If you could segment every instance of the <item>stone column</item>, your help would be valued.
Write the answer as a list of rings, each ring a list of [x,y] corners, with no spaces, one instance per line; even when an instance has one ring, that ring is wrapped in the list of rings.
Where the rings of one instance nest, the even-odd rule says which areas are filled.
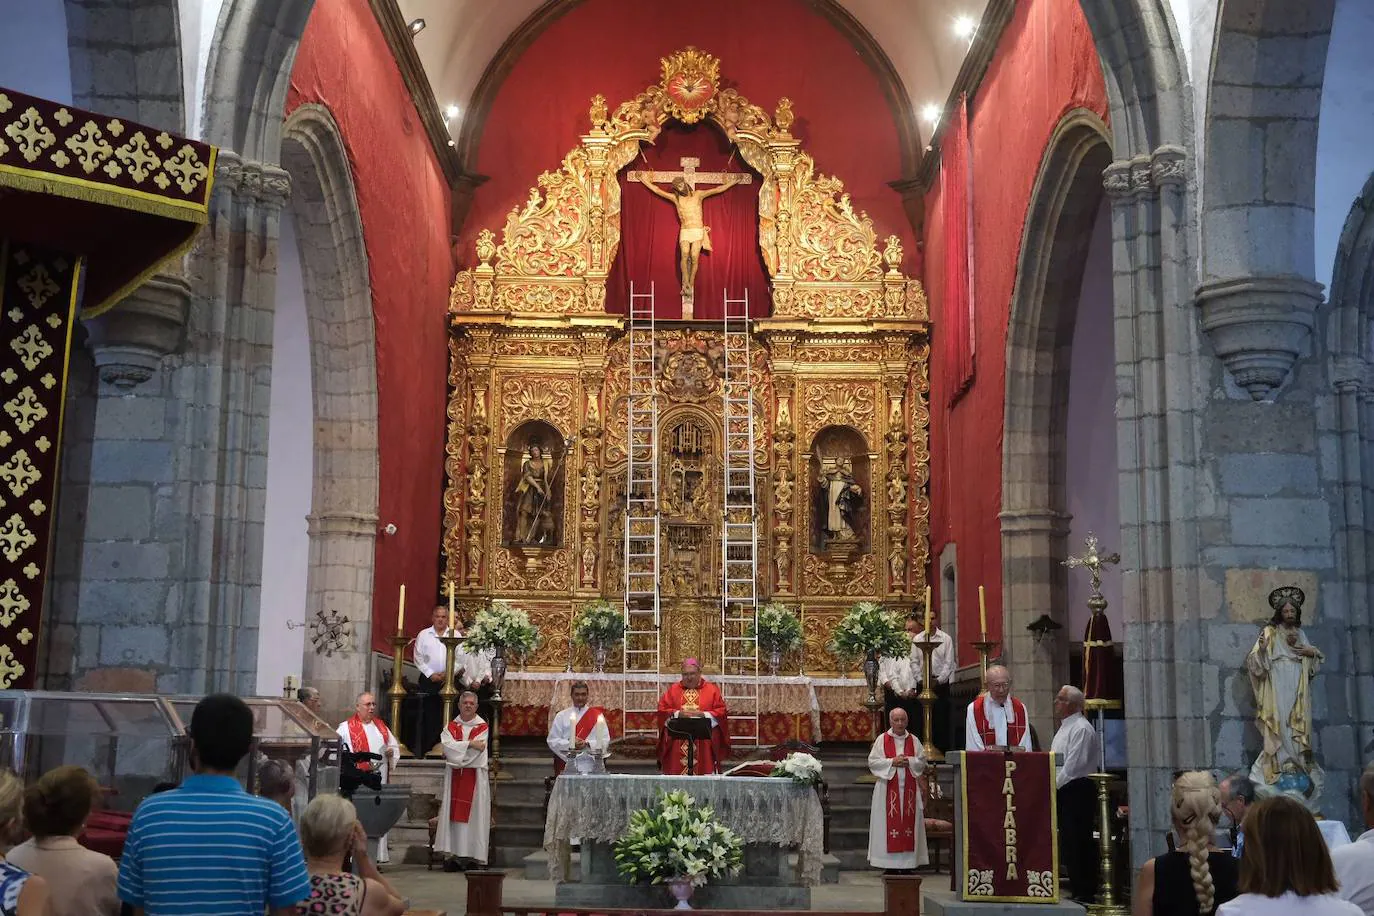
[[[373,571],[378,518],[374,515],[335,513],[324,515],[313,514],[307,519],[310,542],[309,571],[307,582],[306,630],[302,682],[320,690],[325,710],[342,714],[352,709],[357,693],[371,682],[368,674],[371,659]],[[359,617],[357,608],[365,608],[369,613]],[[420,613],[428,613],[428,608],[419,603]]]
[[[1053,699],[1068,677],[1068,631],[1063,629],[1048,632],[1039,643],[1025,625],[1052,609],[1065,607],[1067,592],[1067,572],[1054,558],[1066,556],[1070,517],[1049,509],[1025,509],[1000,512],[1003,556],[1003,608],[1001,653],[1013,674],[1013,693],[1025,703],[1043,749],[1048,749],[1054,730]],[[1047,473],[1049,468],[1041,468],[1038,473]]]

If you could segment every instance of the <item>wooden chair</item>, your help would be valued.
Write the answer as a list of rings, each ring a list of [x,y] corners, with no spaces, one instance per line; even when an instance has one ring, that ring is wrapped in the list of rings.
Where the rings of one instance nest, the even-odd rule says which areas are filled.
[[[941,849],[946,850],[951,858],[949,864],[952,869],[952,846],[954,829],[953,820],[954,815],[952,799],[944,798],[938,787],[938,781],[933,782],[924,775],[917,777],[923,793],[924,809],[923,815],[927,842],[930,852],[930,868],[937,873],[940,869]]]

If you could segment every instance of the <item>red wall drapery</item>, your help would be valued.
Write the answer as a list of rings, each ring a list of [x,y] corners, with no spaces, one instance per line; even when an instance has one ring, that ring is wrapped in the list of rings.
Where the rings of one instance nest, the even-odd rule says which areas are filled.
[[[952,119],[941,146],[941,187],[944,210],[943,226],[945,235],[944,261],[945,269],[944,299],[939,324],[943,329],[942,389],[947,392],[949,401],[957,400],[973,381],[975,344],[973,302],[969,280],[972,270],[969,230],[971,198],[969,159],[967,97],[961,94],[952,114]]]
[[[745,165],[724,134],[708,122],[695,125],[667,124],[654,143],[643,145],[639,156],[621,172],[621,241],[607,282],[607,312],[626,313],[631,281],[639,293],[654,285],[656,318],[682,318],[678,248],[679,223],[674,206],[626,177],[634,170],[681,171],[681,158],[699,158],[698,172],[747,172],[754,175],[752,183],[734,187],[703,202],[704,223],[710,228],[713,251],[701,253],[695,289],[695,318],[720,320],[723,316],[723,292],[735,300],[748,294],[751,317],[767,317],[770,303],[767,273],[758,247],[758,205],[760,178]],[[700,184],[701,190],[709,190],[713,185]]]

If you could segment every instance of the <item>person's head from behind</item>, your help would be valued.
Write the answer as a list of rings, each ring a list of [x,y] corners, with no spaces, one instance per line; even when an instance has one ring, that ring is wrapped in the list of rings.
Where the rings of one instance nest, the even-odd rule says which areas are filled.
[[[338,795],[322,794],[311,801],[302,814],[299,825],[299,833],[303,854],[310,859],[337,860],[341,863],[351,844],[358,822],[356,809],[352,803]]]
[[[1255,787],[1247,772],[1238,771],[1223,779],[1220,786],[1222,808],[1237,826],[1242,822],[1249,807],[1255,801]]]
[[[1250,806],[1243,823],[1245,839],[1239,874],[1239,891],[1276,898],[1289,891],[1303,897],[1333,893],[1338,890],[1333,864],[1325,842],[1313,816],[1303,805],[1285,796],[1274,796],[1261,800]]]
[[[189,729],[192,745],[192,766],[198,772],[232,773],[249,750],[253,736],[253,718],[251,710],[240,698],[230,694],[215,694],[202,699],[194,708]]]
[[[1012,681],[1009,669],[1001,665],[995,665],[987,669],[987,690],[992,699],[1000,704],[1005,703],[1010,694]]]
[[[258,794],[262,797],[278,803],[289,811],[295,791],[294,773],[290,765],[280,760],[267,760],[258,771]]]
[[[23,815],[26,827],[37,839],[80,835],[99,795],[99,785],[93,776],[82,767],[68,765],[58,767],[46,773],[25,791],[23,803]]]
[[[23,782],[14,772],[8,769],[0,769],[0,846],[8,847],[18,842],[22,837],[23,832],[22,811],[25,789]]]
[[[1182,773],[1174,782],[1171,795],[1171,815],[1174,829],[1179,839],[1181,851],[1190,858],[1190,869],[1200,913],[1205,914],[1211,913],[1215,905],[1215,889],[1208,862],[1209,849],[1217,822],[1222,812],[1219,789],[1212,775],[1202,770]]]
[[[1365,767],[1360,780],[1363,815],[1366,827],[1374,830],[1374,761]]]

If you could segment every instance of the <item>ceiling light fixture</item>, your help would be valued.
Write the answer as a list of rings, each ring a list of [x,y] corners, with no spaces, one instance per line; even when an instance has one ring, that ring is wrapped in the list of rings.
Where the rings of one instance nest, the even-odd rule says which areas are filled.
[[[957,37],[963,39],[972,39],[977,30],[977,22],[972,16],[963,15],[956,18],[953,25],[954,32]]]
[[[942,107],[934,103],[928,103],[921,110],[921,118],[928,123],[933,124],[938,123],[941,118],[942,112]]]
[[[460,113],[459,105],[451,104],[445,108],[444,116],[446,121],[457,119]]]
[[[408,25],[409,32],[413,37],[417,36],[425,29],[427,24],[425,19],[421,18],[417,18],[410,21]]]

